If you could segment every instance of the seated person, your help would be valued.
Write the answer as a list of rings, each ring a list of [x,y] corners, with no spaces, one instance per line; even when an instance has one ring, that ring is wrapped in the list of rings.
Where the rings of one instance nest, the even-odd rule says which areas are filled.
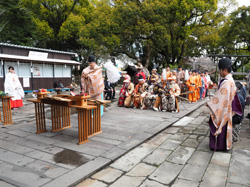
[[[115,92],[116,94],[115,84],[111,83],[112,95],[112,99],[115,99]]]
[[[64,85],[63,85],[61,80],[59,80],[58,83],[58,87],[60,88],[64,88]]]
[[[110,100],[113,99],[114,93],[113,94],[114,90],[114,89],[109,81],[105,80],[107,81],[104,81],[104,90],[105,98],[106,100]]]

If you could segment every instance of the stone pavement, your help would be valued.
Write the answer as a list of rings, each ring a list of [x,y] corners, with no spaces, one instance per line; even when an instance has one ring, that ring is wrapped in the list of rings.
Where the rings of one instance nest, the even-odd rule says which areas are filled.
[[[162,187],[166,186],[177,187],[224,187],[243,187],[250,186],[250,136],[249,119],[244,119],[240,136],[240,140],[233,145],[233,150],[225,152],[214,152],[209,149],[209,129],[208,124],[209,116],[209,112],[206,106],[202,106],[190,114],[182,118],[171,126],[126,154],[108,166],[78,184],[77,187],[104,187],[108,186],[113,187]],[[249,111],[249,107],[246,107],[245,117]]]
[[[84,179],[120,158],[117,162],[113,163],[110,172],[114,171],[117,176],[131,170],[135,166],[147,155],[157,148],[161,141],[168,141],[160,146],[162,147],[153,154],[147,159],[150,163],[156,156],[160,166],[160,160],[165,160],[164,155],[169,154],[178,147],[181,141],[185,141],[181,147],[177,149],[175,155],[188,151],[188,153],[185,157],[186,161],[194,151],[194,147],[185,147],[186,144],[194,146],[205,136],[205,129],[198,129],[196,132],[200,135],[193,135],[190,137],[186,133],[193,130],[196,126],[186,127],[175,133],[176,127],[167,130],[165,129],[204,104],[206,100],[199,101],[198,103],[190,104],[184,102],[180,105],[181,113],[155,112],[151,110],[146,110],[132,109],[117,107],[116,102],[112,103],[106,110],[102,119],[102,133],[89,138],[90,141],[82,145],[77,145],[78,139],[78,129],[77,116],[76,112],[72,109],[71,122],[72,128],[53,133],[51,132],[50,107],[46,106],[46,121],[48,133],[36,134],[34,107],[33,103],[27,103],[27,97],[24,101],[25,106],[17,110],[13,110],[13,120],[14,124],[5,126],[0,125],[0,186],[33,186],[58,186],[63,187],[77,184]],[[184,160],[170,156],[168,162],[158,169],[163,169],[169,164],[175,166],[173,172],[168,180],[181,170]],[[138,166],[145,167],[149,173],[157,166],[153,165],[149,165],[141,164]],[[145,178],[139,175],[133,183],[139,184]],[[132,175],[138,175],[135,170],[124,178],[130,179]],[[205,118],[200,116],[193,120],[198,123]],[[143,143],[153,137],[154,144]],[[124,160],[133,162],[123,168]],[[175,134],[166,136],[168,130]],[[200,114],[196,112],[191,117],[196,117]],[[126,157],[119,158],[126,153],[128,153]],[[247,154],[247,152],[239,152],[238,154]],[[136,148],[132,153],[128,152],[134,148]],[[149,182],[155,177],[152,175]],[[165,132],[156,136],[161,131]],[[158,153],[163,156],[158,157]],[[187,121],[184,120],[181,125]],[[157,173],[162,170],[156,170]],[[140,170],[139,167],[134,169]]]

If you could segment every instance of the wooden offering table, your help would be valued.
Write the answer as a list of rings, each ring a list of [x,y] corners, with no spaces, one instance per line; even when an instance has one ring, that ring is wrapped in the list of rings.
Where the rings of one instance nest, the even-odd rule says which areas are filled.
[[[45,114],[44,109],[44,104],[50,104],[51,106],[52,133],[64,129],[71,127],[70,122],[70,107],[77,109],[78,113],[78,128],[79,140],[78,144],[82,144],[88,142],[88,137],[97,134],[101,132],[101,127],[100,102],[86,101],[91,96],[80,96],[60,95],[56,95],[52,97],[46,97],[38,99],[27,100],[35,104],[35,105],[37,132],[38,133],[46,132]],[[102,104],[109,102],[103,101]]]
[[[3,96],[1,97],[2,101],[2,105],[3,115],[3,120],[4,124],[2,125],[6,125],[13,124],[12,119],[11,103],[10,99],[14,97],[12,96]],[[2,122],[1,117],[1,113],[0,116],[0,122]]]

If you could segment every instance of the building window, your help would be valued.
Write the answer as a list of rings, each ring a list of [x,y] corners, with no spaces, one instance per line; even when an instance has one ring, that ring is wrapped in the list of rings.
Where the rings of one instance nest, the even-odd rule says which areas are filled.
[[[67,65],[64,65],[63,70],[63,77],[71,77],[71,66]]]
[[[20,77],[31,77],[31,70],[30,72],[31,67],[31,63],[27,62],[19,62],[18,71],[19,78]]]
[[[51,64],[43,64],[43,77],[53,77],[53,65]]]
[[[55,78],[56,77],[63,77],[63,68],[62,70],[63,66],[64,65],[60,65],[56,64],[54,67]]]
[[[43,64],[33,64],[33,76],[36,77],[42,77],[43,75]]]

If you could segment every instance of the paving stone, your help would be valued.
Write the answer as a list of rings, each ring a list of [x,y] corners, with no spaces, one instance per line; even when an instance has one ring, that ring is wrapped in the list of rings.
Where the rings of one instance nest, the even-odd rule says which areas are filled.
[[[197,135],[201,135],[205,136],[208,132],[208,130],[202,130],[196,129],[198,130],[194,130],[193,133],[193,134]]]
[[[34,135],[27,136],[26,138],[32,140],[34,140],[42,143],[49,144],[56,144],[57,141],[58,143],[58,140],[54,138],[46,137],[42,136],[38,134],[34,134]]]
[[[235,184],[227,182],[226,187],[247,187],[245,185]]]
[[[128,171],[134,167],[137,164],[144,158],[152,152],[153,152],[156,147],[156,146],[146,144],[142,144],[142,145],[127,153],[127,154],[120,158],[112,164],[111,163],[111,167],[122,170],[123,171]]]
[[[44,187],[50,187],[55,186],[66,187],[77,184],[78,183],[84,178],[87,176],[88,176],[97,170],[98,168],[103,167],[110,163],[111,161],[107,159],[99,157],[95,159],[65,174],[59,177],[43,186]]]
[[[190,123],[196,124],[200,124],[208,117],[204,116],[201,116],[201,115],[197,117]]]
[[[97,180],[87,179],[85,180],[76,186],[77,187],[106,187],[107,185],[106,184],[99,181]]]
[[[25,166],[26,169],[30,169],[29,170],[39,174],[44,175],[49,178],[53,178],[53,179],[58,177],[68,172],[69,170],[58,166],[44,161],[38,160],[36,160],[26,165]]]
[[[195,128],[193,127],[189,127],[187,126],[182,128],[177,132],[181,133],[186,134],[192,134]]]
[[[61,166],[67,169],[73,169],[77,167],[73,165],[69,165],[60,163],[56,163],[54,160],[54,155],[52,154],[50,154],[37,150],[26,154],[25,155],[30,157],[36,159],[48,162],[52,164],[57,164],[55,165]]]
[[[168,185],[163,185],[155,181],[151,180],[147,180],[149,179],[145,180],[140,186],[141,187],[165,187]]]
[[[192,155],[190,159],[188,161],[189,164],[196,165],[201,167],[205,167],[203,168],[207,167],[207,166],[210,161],[212,154],[212,152],[197,151],[197,149]]]
[[[173,136],[171,134],[167,134],[161,133],[157,135],[147,142],[147,144],[155,145],[158,146],[162,144],[164,142],[171,137]]]
[[[109,186],[112,187],[138,187],[142,182],[145,178],[143,177],[133,177],[127,176],[123,176],[111,185]]]
[[[177,179],[171,187],[198,187],[199,186],[199,182],[185,180],[181,179]]]
[[[3,187],[16,187],[14,185],[7,183],[3,181],[0,181],[0,186]]]
[[[118,145],[122,143],[122,141],[109,139],[104,138],[96,136],[94,136],[88,139],[91,140],[89,141],[93,140],[106,143],[116,145]]]
[[[66,148],[64,149],[69,149],[74,151],[86,154],[94,156],[99,156],[106,152],[106,150],[100,149],[95,148],[86,146],[80,146],[74,143],[64,142],[58,142],[56,145],[59,147]]]
[[[0,156],[1,154],[0,160],[13,164],[17,166],[22,166],[27,164],[35,160],[31,158],[23,155],[19,154],[9,151],[2,149],[0,149]]]
[[[1,163],[0,166],[0,179],[1,179],[8,183],[12,184],[16,186],[25,187],[33,187],[40,186],[50,181],[51,179],[30,171],[22,167],[12,165],[12,164],[5,163]]]
[[[197,181],[197,182],[201,181],[202,178],[206,169],[205,167],[201,167],[196,165],[188,164],[183,168],[183,169],[178,177],[182,179],[190,180],[191,181]]]
[[[90,141],[84,144],[84,146],[86,146],[94,148],[106,150],[106,151],[114,148],[115,146],[115,145],[102,142],[91,140],[93,141]],[[78,143],[78,140],[77,141]]]
[[[181,141],[174,140],[170,139],[169,139],[165,141],[159,148],[163,149],[172,150],[172,151],[176,149],[181,143]]]
[[[231,155],[230,153],[218,152],[214,152],[213,156],[210,163],[213,164],[224,166],[228,167],[230,163]]]
[[[23,131],[21,130],[12,130],[14,131],[9,131],[6,133],[10,134],[22,137],[24,137],[32,135],[32,133]]]
[[[149,179],[151,179],[167,185],[171,183],[177,176],[180,172],[184,166],[183,165],[175,164],[167,162],[165,162],[159,166],[156,170],[156,171],[152,173],[149,177]]]
[[[207,169],[200,185],[201,187],[205,187],[209,186],[218,187],[225,186],[227,177],[227,174],[228,168],[226,167],[213,164],[209,164],[208,168]]]
[[[176,133],[178,134],[174,134],[173,137],[172,135],[170,139],[181,141],[185,141],[183,140],[187,139],[188,136],[190,136],[182,133]]]
[[[173,123],[179,120],[181,118],[176,117],[172,117],[165,120],[172,123]]]
[[[185,164],[187,161],[191,156],[195,150],[194,148],[187,147],[183,147],[181,146],[177,148],[167,159],[167,161],[178,164]]]
[[[119,170],[112,168],[109,167],[109,168],[104,169],[97,173],[92,176],[92,178],[103,181],[109,183],[113,182],[123,174],[123,172]]]
[[[176,127],[181,127],[185,126],[193,120],[195,119],[193,117],[189,117],[187,116],[182,118],[171,126]]]
[[[34,149],[23,146],[13,143],[6,141],[0,140],[0,148],[6,149],[7,150],[12,151],[16,153],[23,154],[33,151],[34,151]]]
[[[164,162],[164,161],[172,152],[173,151],[157,148],[159,149],[157,149],[151,154],[146,157],[143,161],[144,162],[148,163],[152,165],[156,165],[157,166]]]
[[[147,133],[149,133],[154,134],[159,132],[165,129],[170,126],[173,122],[177,120],[178,119],[166,119],[171,121],[166,121],[160,124],[144,131]]]
[[[118,147],[126,150],[129,150],[140,144],[141,144],[141,140],[134,138],[130,138],[132,139],[129,139],[121,144],[118,145]]]
[[[171,127],[167,128],[167,129],[163,131],[163,133],[172,134],[174,134],[178,132],[180,128],[176,127]]]
[[[197,149],[198,150],[210,152],[212,152],[209,147],[209,137],[204,138],[203,140],[199,145]]]
[[[156,168],[156,167],[143,163],[139,163],[139,164],[135,166],[132,170],[131,170],[125,175],[136,177],[145,177],[151,174]]]
[[[118,158],[122,155],[126,153],[127,151],[127,150],[116,147],[112,149],[111,150],[106,152],[103,154],[101,156],[108,159],[115,160]]]
[[[232,157],[230,165],[228,178],[229,178],[228,182],[233,183],[240,184],[248,186],[250,186],[250,176],[249,167],[250,155],[250,151],[246,150],[234,150],[232,154]]]
[[[185,140],[181,145],[187,147],[197,148],[199,144],[199,142],[194,139],[189,139],[189,138]]]

